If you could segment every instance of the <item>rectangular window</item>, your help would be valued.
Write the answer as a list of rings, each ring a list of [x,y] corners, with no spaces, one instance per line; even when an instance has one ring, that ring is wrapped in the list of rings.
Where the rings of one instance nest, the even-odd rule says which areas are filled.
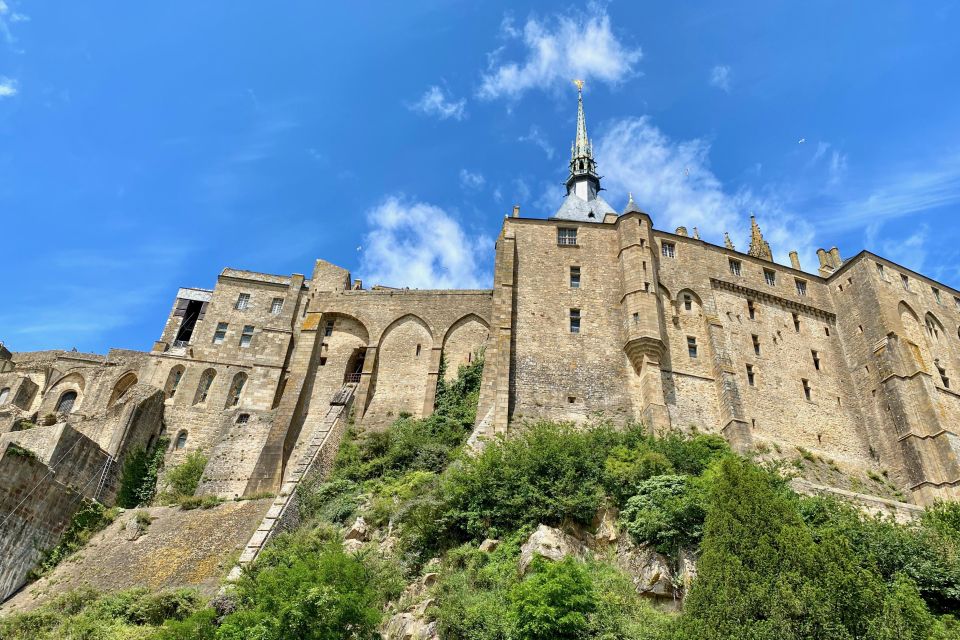
[[[753,300],[747,300],[747,304],[749,317],[750,320],[755,320],[756,314],[755,304]]]
[[[829,337],[830,335],[830,331],[828,326],[824,326],[825,335]]]
[[[240,310],[244,310],[249,307],[250,299],[250,294],[246,293],[240,293],[235,305],[235,309]]]
[[[876,262],[876,268],[879,275],[882,280],[886,280],[885,275],[884,269],[884,265],[882,263]]]
[[[802,382],[805,399],[810,402],[812,398],[812,393],[811,388],[807,379],[802,379]]]
[[[768,269],[764,269],[764,277],[767,285],[772,286],[776,286],[776,272],[772,270]]]
[[[662,242],[661,249],[662,254],[664,257],[673,258],[675,257],[675,244],[668,242]]]
[[[740,278],[741,274],[741,261],[733,259],[729,259],[729,269],[731,274]]]
[[[213,337],[212,343],[218,345],[223,343],[224,341],[228,326],[228,323],[220,322],[222,323],[218,323]]]
[[[566,245],[573,246],[577,245],[577,228],[558,228],[557,237],[558,245]]]
[[[939,289],[935,287],[931,287],[931,289],[937,303],[938,304],[942,304],[941,295],[940,290]]]
[[[687,338],[688,354],[690,358],[697,358],[698,349],[695,337],[688,336]]]
[[[579,266],[570,266],[570,288],[580,288],[580,281],[581,275]]]
[[[692,311],[692,296],[689,294],[684,294],[684,307],[685,311]]]
[[[755,375],[753,365],[747,363],[746,368],[747,378],[749,386],[755,386]]]
[[[580,333],[581,316],[580,309],[576,308],[571,308],[569,311],[570,333]]]
[[[799,314],[795,312],[793,314],[792,312],[793,321],[795,329],[795,332],[800,332],[800,321]]]
[[[761,353],[759,337],[756,335],[752,335],[752,342],[755,354],[759,356]]]
[[[249,347],[253,336],[254,330],[254,326],[250,325],[244,325],[240,339],[240,347],[244,348]]]
[[[801,280],[797,279],[796,281],[796,288],[798,296],[806,296],[807,292],[807,285],[806,281]]]
[[[901,280],[904,290],[910,290],[909,281],[909,280],[908,276],[904,275],[901,274]]]
[[[324,337],[332,336],[333,331],[335,324],[335,320],[329,320],[325,323],[324,332]]]
[[[273,298],[271,306],[271,314],[275,315],[279,315],[282,311],[284,299],[282,298]]]
[[[816,350],[812,350],[811,352],[814,368],[819,371],[820,369],[820,361],[818,353]]]

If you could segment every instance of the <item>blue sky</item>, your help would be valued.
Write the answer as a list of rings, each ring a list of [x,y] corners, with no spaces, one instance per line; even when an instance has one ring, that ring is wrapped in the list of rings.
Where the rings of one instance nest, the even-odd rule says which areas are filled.
[[[959,287],[957,215],[960,209],[960,8],[949,2],[742,2],[708,3],[614,2],[600,4],[423,2],[383,3],[250,2],[58,3],[0,0],[0,230],[4,255],[0,336],[13,350],[148,348],[160,333],[178,286],[211,287],[224,265],[282,274],[309,272],[318,256],[348,268],[367,285],[490,287],[494,238],[515,201],[527,216],[550,216],[560,204],[575,119],[574,77],[584,78],[587,119],[608,201],[620,210],[629,190],[661,229],[697,226],[705,240],[721,243],[724,230],[745,250],[749,212],[755,212],[779,262],[797,248],[806,269],[815,270],[815,248],[837,245],[845,256],[866,248]]]

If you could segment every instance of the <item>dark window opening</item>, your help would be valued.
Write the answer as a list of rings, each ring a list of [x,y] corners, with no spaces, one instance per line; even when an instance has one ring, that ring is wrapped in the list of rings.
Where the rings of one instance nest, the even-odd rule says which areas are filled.
[[[419,357],[421,353],[421,346],[422,345],[418,344],[416,346],[416,357]]]
[[[187,440],[187,432],[183,431],[178,434],[175,444],[175,449],[179,450],[184,448],[186,444]]]
[[[756,335],[752,335],[752,342],[755,354],[759,356],[761,352],[759,337]]]
[[[755,320],[756,316],[756,311],[755,304],[753,300],[748,300],[747,303],[749,319]]]
[[[698,354],[698,349],[695,337],[688,336],[687,339],[688,353],[690,358],[697,358]]]
[[[939,364],[936,364],[942,383],[944,388],[949,389],[950,387],[950,382],[949,378],[946,373],[946,369]]]
[[[324,337],[328,337],[332,336],[333,331],[335,324],[335,320],[329,320],[325,323],[324,334],[323,332]]]
[[[75,391],[67,391],[61,395],[57,403],[55,410],[56,413],[70,413],[72,410],[78,395]]]
[[[580,328],[581,320],[580,309],[574,308],[569,310],[570,333],[580,333]]]
[[[803,388],[805,399],[810,402],[812,398],[812,393],[811,388],[807,379],[802,379]]]
[[[580,288],[581,271],[579,266],[570,266],[570,288]]]
[[[692,309],[692,298],[690,294],[684,294],[684,307],[686,311],[691,311]]]
[[[792,314],[795,331],[796,332],[800,332],[800,320],[799,315],[798,313],[794,313]]]
[[[820,361],[817,350],[813,350],[811,351],[813,363],[816,370],[820,370]]]
[[[754,370],[752,365],[748,364],[747,363],[746,368],[747,378],[749,386],[755,386],[755,375]]]
[[[204,309],[205,303],[201,301],[191,300],[179,300],[175,315],[181,311],[181,303],[186,302],[182,310],[183,319],[175,338],[174,346],[179,346],[187,344],[191,339],[194,328],[199,317]]]
[[[236,424],[247,424],[249,421],[250,416],[246,413],[242,413],[237,416]]]

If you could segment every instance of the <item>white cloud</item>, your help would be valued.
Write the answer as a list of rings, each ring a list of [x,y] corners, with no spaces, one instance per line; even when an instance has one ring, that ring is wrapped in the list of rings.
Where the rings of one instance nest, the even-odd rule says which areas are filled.
[[[587,81],[595,80],[615,85],[635,74],[634,66],[642,57],[641,48],[631,48],[620,41],[613,33],[609,17],[604,9],[594,6],[588,13],[575,16],[567,15],[556,15],[548,19],[529,18],[521,30],[514,27],[512,20],[506,19],[501,26],[501,35],[510,40],[521,40],[525,48],[524,57],[521,61],[500,63],[503,47],[489,55],[490,67],[487,73],[483,74],[478,95],[484,99],[506,98],[515,99],[527,90],[536,89],[558,88],[577,78]]]
[[[18,93],[17,82],[12,79],[4,77],[0,77],[0,98],[10,97],[14,96]]]
[[[532,125],[527,134],[519,137],[517,141],[524,142],[529,142],[539,147],[544,152],[548,159],[553,159],[554,153],[554,148],[546,139],[541,130],[536,125]]]
[[[478,172],[472,172],[466,169],[461,169],[460,174],[459,172],[460,183],[463,188],[470,190],[477,190],[485,184],[485,179],[483,175]]]
[[[916,271],[923,271],[927,256],[927,248],[929,244],[929,225],[921,224],[913,233],[905,238],[897,237],[881,239],[880,234],[883,225],[879,222],[875,222],[867,227],[865,234],[865,243],[867,249]]]
[[[847,170],[847,155],[836,150],[832,152],[829,167],[829,184],[834,185],[838,184],[843,178]]]
[[[620,119],[607,128],[595,148],[608,193],[607,197],[616,208],[625,200],[628,190],[641,208],[648,212],[660,228],[669,229],[685,225],[690,232],[696,226],[705,240],[721,244],[724,231],[729,231],[739,250],[747,251],[749,236],[749,213],[755,213],[765,236],[779,261],[787,263],[787,252],[796,248],[808,268],[814,266],[813,227],[790,212],[771,190],[760,193],[745,188],[729,193],[709,167],[710,145],[705,140],[673,141],[652,124],[648,117]]]
[[[429,87],[417,102],[407,106],[411,110],[429,116],[435,116],[442,120],[450,119],[461,120],[465,117],[466,99],[454,100],[449,98],[439,86],[434,85]]]
[[[492,275],[486,262],[493,249],[493,241],[485,236],[469,236],[458,221],[444,210],[432,204],[412,201],[402,196],[390,196],[367,213],[370,230],[364,237],[360,268],[364,280],[370,283],[399,287],[424,288],[490,288]]]
[[[720,89],[728,93],[730,92],[731,68],[726,65],[717,65],[712,68],[710,76],[710,84],[715,87]]]

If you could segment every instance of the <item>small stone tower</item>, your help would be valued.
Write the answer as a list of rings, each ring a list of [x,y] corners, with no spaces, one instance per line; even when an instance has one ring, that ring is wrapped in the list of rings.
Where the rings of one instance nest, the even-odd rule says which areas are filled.
[[[751,238],[748,251],[748,255],[769,261],[773,261],[772,253],[769,244],[764,239],[756,220],[755,216],[751,215]]]

